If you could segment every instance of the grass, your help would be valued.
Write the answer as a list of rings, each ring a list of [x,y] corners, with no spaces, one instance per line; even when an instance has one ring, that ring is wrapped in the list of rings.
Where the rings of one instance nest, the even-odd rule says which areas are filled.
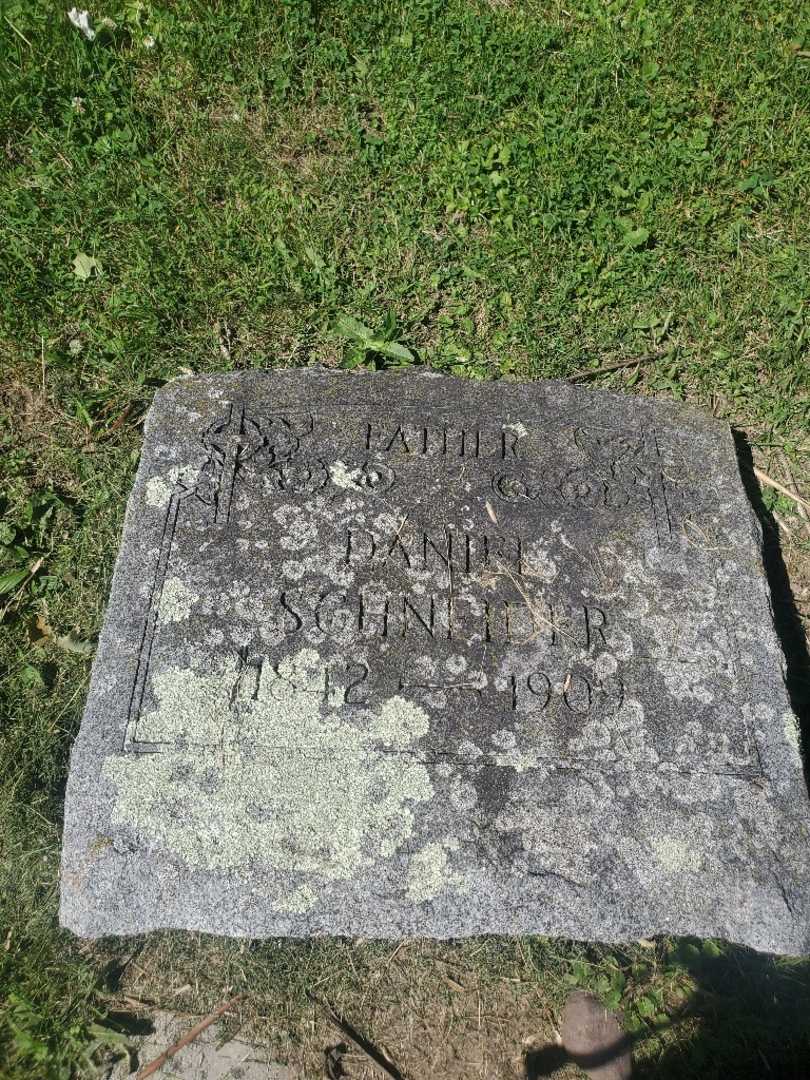
[[[400,950],[372,943],[242,944],[180,934],[87,946],[58,931],[55,920],[61,807],[69,746],[76,731],[140,438],[139,423],[156,387],[181,373],[274,365],[408,366],[417,363],[473,379],[577,376],[597,385],[687,399],[731,420],[746,436],[759,466],[783,482],[807,483],[810,418],[808,206],[810,202],[809,22],[798,6],[764,0],[718,3],[468,0],[363,3],[346,0],[113,1],[90,15],[98,36],[88,42],[59,5],[39,0],[6,0],[0,15],[0,215],[4,256],[0,263],[0,708],[0,1075],[11,1078],[85,1076],[138,1001],[203,1013],[231,989],[250,991],[241,1019],[314,1071],[329,1031],[304,992],[312,987],[428,1076],[419,1046],[454,1047],[503,1071],[525,1035],[548,1033],[569,986],[588,985],[627,1011],[645,1076],[803,1076],[810,1053],[810,965],[758,957],[723,945],[665,941],[619,950],[533,940],[410,945]],[[810,602],[810,542],[792,499],[767,491],[801,614]]]

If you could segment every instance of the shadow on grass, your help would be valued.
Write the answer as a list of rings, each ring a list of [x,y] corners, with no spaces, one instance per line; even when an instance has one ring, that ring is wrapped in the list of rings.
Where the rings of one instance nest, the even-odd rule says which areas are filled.
[[[692,1026],[695,1034],[677,1039],[654,1061],[640,1064],[634,1076],[667,1078],[700,1077],[705,1079],[727,1077],[743,1080],[776,1076],[782,1080],[806,1080],[810,1073],[810,966],[807,962],[776,960],[772,957],[733,946],[718,957],[698,962],[690,972],[696,983],[695,991],[679,1013],[672,1018],[673,1026]]]
[[[680,964],[693,981],[694,990],[679,1008],[669,1011],[669,1022],[628,1037],[636,1044],[633,1080],[765,1080],[806,1080],[810,1075],[810,962],[779,959],[734,946],[709,959],[698,947],[682,941]],[[560,1045],[550,1045],[530,1051],[525,1058],[525,1080],[542,1080],[573,1060]],[[605,1080],[611,1080],[614,1074],[607,1070],[627,1044],[622,1041],[592,1056],[592,1061],[575,1060],[583,1068],[603,1066]],[[649,1041],[657,1032],[660,1041]]]

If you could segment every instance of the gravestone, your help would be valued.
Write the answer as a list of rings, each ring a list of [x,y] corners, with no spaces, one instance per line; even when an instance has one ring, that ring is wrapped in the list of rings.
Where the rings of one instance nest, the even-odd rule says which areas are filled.
[[[783,680],[784,661],[773,625],[756,521],[746,498],[728,425],[678,404],[576,389],[563,383],[485,384],[426,375],[353,375],[310,370],[189,378],[161,389],[150,413],[84,718],[72,755],[64,836],[61,913],[64,924],[85,937],[176,927],[240,936],[436,936],[530,932],[618,942],[660,933],[717,936],[775,952],[802,953],[810,946],[810,821],[796,726]]]

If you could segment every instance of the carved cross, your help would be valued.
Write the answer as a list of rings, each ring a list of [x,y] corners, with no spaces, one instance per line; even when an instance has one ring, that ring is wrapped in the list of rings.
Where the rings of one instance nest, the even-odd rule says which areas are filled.
[[[219,466],[216,486],[215,507],[215,524],[221,524],[229,522],[236,473],[240,465],[263,445],[264,439],[257,425],[246,417],[244,404],[231,405],[227,421],[213,428],[210,443],[216,461]]]

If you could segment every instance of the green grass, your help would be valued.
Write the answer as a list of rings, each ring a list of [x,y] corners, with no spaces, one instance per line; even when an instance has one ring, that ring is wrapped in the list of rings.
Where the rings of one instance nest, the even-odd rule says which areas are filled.
[[[717,3],[415,0],[402,4],[342,0],[119,2],[90,13],[99,35],[90,43],[66,20],[67,4],[6,0],[0,12],[0,511],[0,927],[0,1076],[57,1077],[87,1074],[87,1056],[112,1025],[126,989],[141,979],[151,1002],[206,1010],[231,986],[251,991],[249,1014],[265,1037],[304,1047],[315,1039],[306,987],[318,984],[358,1025],[382,1023],[410,984],[440,998],[442,965],[450,956],[462,984],[491,990],[513,976],[537,1005],[534,1020],[554,1013],[570,984],[588,984],[626,1007],[650,1075],[723,1077],[772,1075],[800,1077],[810,1051],[809,965],[753,958],[741,950],[664,942],[619,952],[560,943],[478,943],[405,950],[389,968],[390,949],[371,945],[250,946],[174,935],[90,947],[61,934],[55,923],[60,817],[68,751],[79,721],[88,675],[87,647],[100,625],[128,487],[137,461],[140,419],[157,386],[180,373],[275,365],[407,366],[416,363],[474,378],[588,375],[588,383],[688,399],[739,425],[767,471],[804,481],[810,444],[810,364],[808,358],[810,155],[810,21],[798,5],[758,0]],[[792,502],[780,496],[770,503],[789,529],[788,559],[798,600],[809,581],[810,548]]]

